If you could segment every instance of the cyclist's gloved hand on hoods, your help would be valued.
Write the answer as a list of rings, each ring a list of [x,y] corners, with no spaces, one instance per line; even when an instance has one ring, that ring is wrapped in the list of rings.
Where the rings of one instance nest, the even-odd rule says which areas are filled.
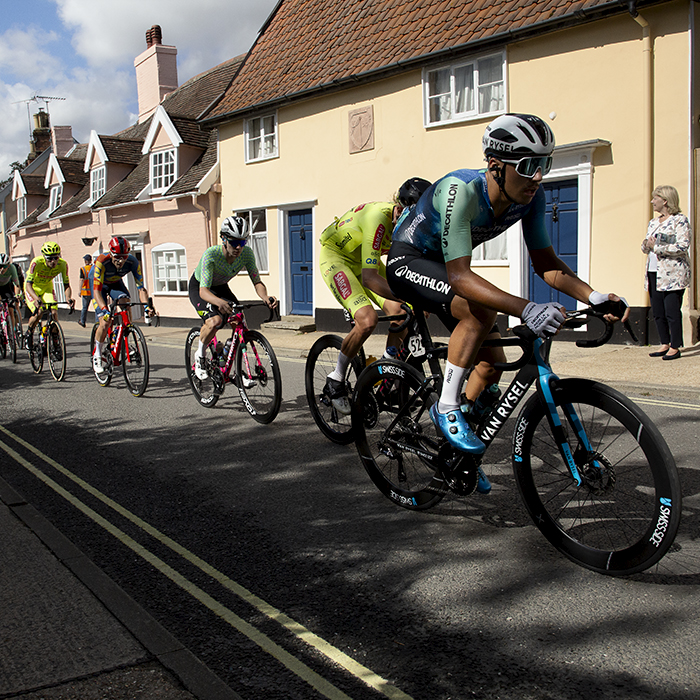
[[[594,291],[589,296],[589,303],[595,310],[618,319],[623,319],[629,306],[625,298],[612,294],[606,294]]]
[[[539,337],[545,337],[556,334],[565,319],[561,306],[552,302],[541,304],[537,304],[534,302],[529,302],[523,311],[521,317],[522,321]]]

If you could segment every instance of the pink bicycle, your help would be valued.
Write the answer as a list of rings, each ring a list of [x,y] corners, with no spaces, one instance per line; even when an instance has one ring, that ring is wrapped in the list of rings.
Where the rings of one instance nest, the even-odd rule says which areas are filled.
[[[260,332],[248,329],[243,310],[263,303],[256,302],[243,305],[239,303],[233,306],[232,312],[226,321],[232,328],[231,337],[223,344],[215,336],[205,350],[205,362],[208,375],[207,379],[201,380],[194,374],[195,355],[198,345],[201,328],[195,327],[188,332],[185,348],[185,368],[192,392],[201,405],[209,408],[213,407],[224,392],[226,384],[233,383],[237,388],[245,408],[256,421],[265,424],[272,422],[279,412],[282,398],[281,374],[275,353],[268,340]],[[275,313],[271,310],[270,318]]]

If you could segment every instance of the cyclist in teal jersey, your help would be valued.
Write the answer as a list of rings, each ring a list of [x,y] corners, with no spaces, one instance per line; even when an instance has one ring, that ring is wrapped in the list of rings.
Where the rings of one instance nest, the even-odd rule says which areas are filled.
[[[189,297],[192,304],[204,321],[200,333],[198,348],[195,354],[195,374],[202,381],[208,376],[204,361],[204,350],[214,336],[218,328],[225,322],[232,310],[232,303],[237,304],[238,300],[228,286],[228,282],[245,268],[249,275],[258,296],[271,308],[276,308],[278,303],[274,297],[269,296],[265,285],[260,278],[253,251],[246,245],[249,235],[248,222],[240,216],[230,216],[223,221],[220,233],[223,245],[208,247],[189,281]]]
[[[487,170],[457,170],[438,180],[396,226],[387,264],[387,279],[395,295],[438,315],[451,332],[443,387],[439,401],[431,410],[431,418],[452,445],[463,451],[480,454],[486,447],[474,433],[460,409],[460,394],[467,368],[475,365],[466,387],[466,399],[473,403],[485,388],[497,383],[500,377],[492,363],[506,361],[502,348],[481,348],[482,341],[498,332],[494,325],[498,312],[519,318],[540,337],[556,333],[564,319],[561,305],[554,303],[538,304],[505,292],[478,275],[471,266],[472,251],[475,246],[501,234],[519,220],[535,272],[552,287],[582,302],[595,305],[612,302],[616,314],[622,299],[615,295],[596,292],[576,275],[554,252],[545,227],[545,198],[539,184],[551,168],[555,137],[547,124],[537,116],[522,114],[506,114],[495,119],[486,129],[482,142]],[[477,489],[486,494],[492,488],[482,471]],[[618,321],[619,315],[608,313],[609,320]],[[628,308],[624,311],[623,320],[630,314]]]

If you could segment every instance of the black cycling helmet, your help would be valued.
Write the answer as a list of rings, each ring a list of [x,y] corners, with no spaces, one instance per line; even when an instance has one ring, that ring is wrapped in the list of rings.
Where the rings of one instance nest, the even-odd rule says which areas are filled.
[[[409,207],[415,205],[422,194],[430,187],[432,183],[424,179],[416,177],[408,180],[403,183],[399,189],[397,198],[399,203],[404,207]]]

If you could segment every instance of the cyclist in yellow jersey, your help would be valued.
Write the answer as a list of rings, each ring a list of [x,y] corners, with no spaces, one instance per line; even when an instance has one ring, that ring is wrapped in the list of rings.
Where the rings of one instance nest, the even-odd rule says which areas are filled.
[[[42,245],[41,250],[42,255],[34,258],[30,264],[25,283],[26,303],[32,314],[29,320],[26,338],[27,346],[30,347],[32,342],[32,331],[42,316],[43,304],[48,304],[56,302],[53,295],[53,281],[58,275],[62,276],[67,301],[73,307],[74,303],[70,286],[67,262],[60,257],[61,253],[60,246],[54,242],[47,242]],[[52,311],[53,318],[57,321],[57,311],[54,307]]]
[[[356,323],[343,341],[335,370],[329,375],[324,389],[336,410],[345,415],[351,412],[344,378],[350,362],[357,354],[378,323],[378,316],[372,303],[390,315],[401,314],[400,300],[393,295],[386,280],[386,269],[380,257],[387,253],[391,245],[393,228],[404,208],[414,204],[431,182],[413,177],[401,186],[394,202],[375,202],[360,205],[350,210],[323,231],[320,238],[321,248],[319,263],[323,279],[337,300],[351,315]],[[399,339],[390,326],[387,347],[398,345]]]

